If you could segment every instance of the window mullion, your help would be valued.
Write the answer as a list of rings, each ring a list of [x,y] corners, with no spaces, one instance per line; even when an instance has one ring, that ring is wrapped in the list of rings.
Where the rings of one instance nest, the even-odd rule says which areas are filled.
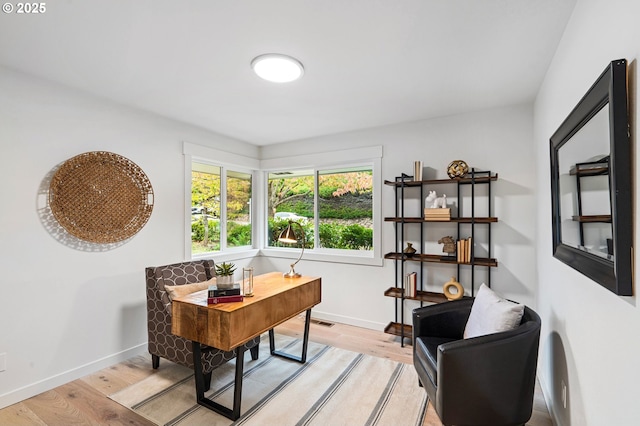
[[[220,180],[220,219],[219,223],[220,229],[220,251],[225,251],[227,248],[227,171],[226,167],[221,167],[220,174],[221,175]]]
[[[312,248],[316,249],[320,248],[319,229],[319,171],[320,170],[316,169],[314,175],[314,247]]]

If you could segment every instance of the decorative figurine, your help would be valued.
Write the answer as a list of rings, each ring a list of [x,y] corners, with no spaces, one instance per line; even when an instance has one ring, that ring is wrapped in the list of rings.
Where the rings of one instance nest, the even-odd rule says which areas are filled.
[[[446,208],[447,204],[446,203],[446,194],[443,194],[442,197],[437,197],[436,191],[429,191],[429,193],[425,200],[425,206],[429,204],[430,203],[432,203],[430,208]]]
[[[443,244],[443,252],[449,254],[447,255],[451,255],[455,254],[456,250],[456,243],[453,237],[451,236],[445,236],[438,240],[438,244]]]

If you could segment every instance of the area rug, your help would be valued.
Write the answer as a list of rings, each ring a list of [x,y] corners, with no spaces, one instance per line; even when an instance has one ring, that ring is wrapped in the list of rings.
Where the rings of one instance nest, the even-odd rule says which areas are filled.
[[[262,339],[259,360],[251,360],[247,351],[245,359],[241,417],[235,422],[195,403],[195,386],[192,370],[163,360],[157,372],[145,379],[110,396],[115,401],[159,425],[279,425],[423,425],[428,401],[424,389],[418,387],[418,378],[411,365],[309,342],[307,362],[303,364],[270,355],[268,340]],[[214,370],[211,389],[205,396],[228,407],[232,406],[235,363],[232,361]],[[277,348],[298,355],[301,349],[301,340],[278,335]]]

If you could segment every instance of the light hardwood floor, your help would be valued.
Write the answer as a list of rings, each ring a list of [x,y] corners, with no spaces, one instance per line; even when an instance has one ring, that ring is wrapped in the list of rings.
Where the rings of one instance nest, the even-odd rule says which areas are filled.
[[[25,425],[66,425],[151,425],[149,421],[111,400],[107,396],[131,385],[154,373],[149,355],[141,355],[61,386],[0,410],[0,425],[20,426]],[[349,350],[386,358],[405,363],[412,363],[411,345],[400,346],[398,338],[381,332],[340,324],[327,325],[314,321],[311,325],[310,339],[317,342]],[[539,385],[536,389],[533,416],[527,424],[531,426],[548,426],[552,425]],[[302,337],[303,317],[297,317],[277,327],[277,332],[296,337]],[[442,426],[431,405],[423,426]],[[416,384],[416,391],[423,392]],[[161,360],[161,367],[167,361]]]

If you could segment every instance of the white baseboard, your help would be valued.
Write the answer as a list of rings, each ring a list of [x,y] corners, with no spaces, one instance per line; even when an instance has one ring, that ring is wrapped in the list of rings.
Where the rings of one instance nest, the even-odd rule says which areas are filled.
[[[551,395],[548,389],[546,381],[543,375],[538,371],[537,378],[540,385],[547,409],[551,418],[553,425],[560,425],[559,418],[557,414],[555,405],[550,403],[551,399]]]
[[[364,320],[357,318],[339,315],[332,314],[319,311],[314,309],[312,312],[312,318],[318,319],[326,321],[335,322],[369,329],[379,331],[383,331],[387,324]]]
[[[42,380],[11,391],[4,394],[0,395],[0,409],[19,402],[62,385],[133,357],[147,352],[147,342],[118,353],[113,354],[81,366],[58,374]]]

